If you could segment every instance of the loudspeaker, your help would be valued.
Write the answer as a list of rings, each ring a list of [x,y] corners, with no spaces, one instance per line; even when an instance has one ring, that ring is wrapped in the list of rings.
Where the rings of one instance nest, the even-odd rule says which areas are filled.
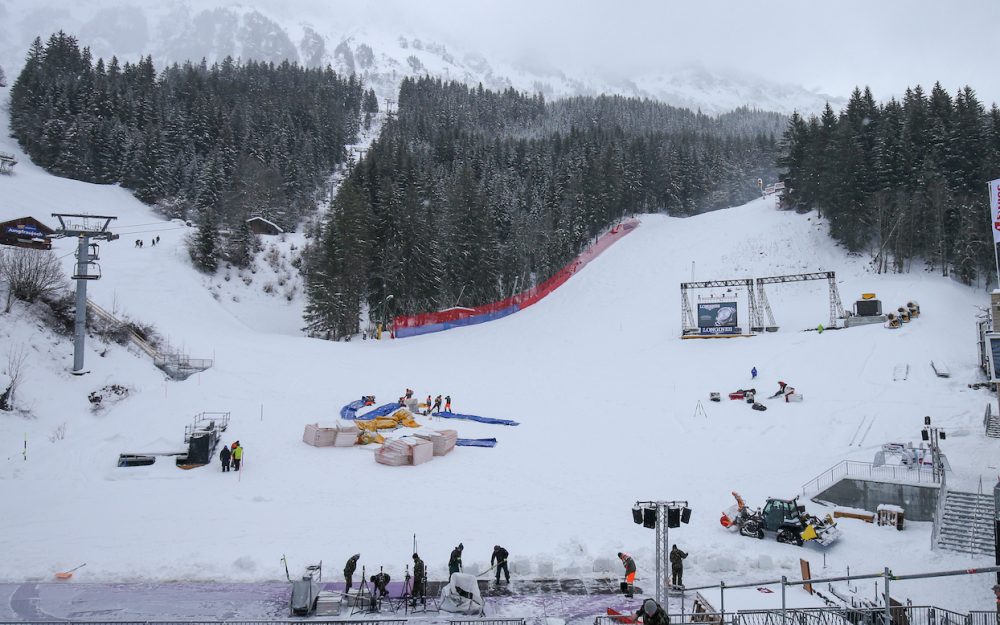
[[[925,426],[930,426],[931,424],[931,419],[929,416],[925,416],[924,418],[924,422]]]
[[[639,524],[643,524],[643,516],[642,509],[638,506],[633,506],[632,511],[632,515],[634,523]]]
[[[668,508],[667,513],[667,528],[676,528],[680,526],[681,512],[681,508]]]
[[[656,519],[657,515],[655,507],[647,507],[643,509],[643,526],[647,528],[656,528]]]
[[[929,441],[929,432],[925,429],[921,431],[921,436],[923,441]]]
[[[944,431],[940,431],[939,434],[940,441],[941,440],[945,440],[946,438],[946,434]]]
[[[681,510],[681,522],[685,524],[689,523],[691,515],[691,510],[686,507]]]

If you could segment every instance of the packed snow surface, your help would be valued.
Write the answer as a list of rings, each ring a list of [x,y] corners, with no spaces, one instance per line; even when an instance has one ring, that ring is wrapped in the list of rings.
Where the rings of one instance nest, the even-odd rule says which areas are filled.
[[[183,242],[190,228],[158,217],[124,190],[49,177],[19,152],[2,122],[0,150],[19,153],[15,175],[0,178],[0,221],[30,214],[50,224],[52,211],[116,215],[120,240],[100,245],[101,280],[89,283],[89,297],[115,314],[153,325],[171,344],[195,358],[215,358],[214,367],[183,382],[169,381],[138,351],[89,339],[84,376],[71,376],[72,341],[43,327],[23,304],[0,318],[0,369],[19,345],[29,354],[17,400],[21,412],[0,413],[0,496],[5,503],[0,541],[0,580],[51,580],[53,573],[86,562],[75,581],[274,580],[283,577],[282,553],[295,563],[323,560],[330,572],[357,551],[369,570],[382,565],[398,580],[416,539],[432,578],[444,578],[449,551],[463,541],[467,571],[486,570],[494,543],[510,549],[514,575],[531,576],[551,565],[558,576],[593,575],[595,560],[604,559],[619,574],[616,551],[630,551],[638,560],[640,585],[652,586],[654,533],[632,523],[629,508],[638,499],[688,500],[693,521],[669,535],[686,552],[686,585],[798,576],[800,557],[810,560],[814,576],[892,569],[899,574],[990,565],[987,559],[930,550],[930,523],[909,522],[902,533],[853,520],[841,520],[842,539],[824,551],[738,537],[717,522],[735,489],[756,507],[768,496],[791,497],[811,478],[844,459],[870,461],[883,442],[918,441],[925,414],[949,433],[944,448],[955,470],[949,486],[970,490],[995,482],[997,440],[983,438],[981,419],[989,394],[966,387],[978,379],[974,322],[988,295],[917,267],[905,275],[877,275],[831,242],[818,216],[777,211],[770,199],[686,219],[646,215],[641,226],[538,305],[496,322],[403,340],[330,342],[295,336],[302,299],[245,297],[238,305],[192,268]],[[679,282],[774,275],[835,269],[846,306],[864,292],[876,292],[888,309],[916,299],[924,315],[895,332],[877,325],[822,333],[801,331],[829,321],[827,283],[818,281],[768,287],[779,333],[730,340],[680,341]],[[371,448],[315,448],[301,442],[304,424],[335,419],[341,406],[368,393],[390,402],[409,387],[419,396],[451,394],[454,411],[517,420],[517,427],[417,418],[426,427],[455,427],[463,438],[497,437],[494,449],[461,448],[416,468],[376,465]],[[119,453],[181,450],[184,427],[202,411],[230,411],[233,418],[224,442],[240,439],[246,451],[244,471],[221,473],[217,464],[181,471],[167,457],[148,467],[116,468]],[[961,610],[992,608],[991,575],[894,584],[894,597]],[[762,396],[772,393],[783,379],[806,397],[802,404],[767,402],[769,410],[757,413],[740,401],[708,402],[709,393],[756,386]],[[128,387],[128,398],[94,413],[86,396],[110,383]],[[780,595],[750,591],[727,594],[726,609],[777,605]],[[59,240],[54,250],[70,270],[75,241]],[[860,445],[849,445],[866,417],[875,421]],[[936,378],[929,360],[948,362],[951,378]],[[740,326],[747,326],[745,294],[738,294]],[[898,364],[909,364],[908,380],[892,380]],[[815,601],[793,589],[791,603]]]

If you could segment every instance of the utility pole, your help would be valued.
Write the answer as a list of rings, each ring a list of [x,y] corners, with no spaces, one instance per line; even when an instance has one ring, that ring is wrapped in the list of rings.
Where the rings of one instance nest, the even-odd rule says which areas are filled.
[[[669,527],[680,527],[681,522],[687,523],[690,518],[690,511],[687,501],[659,501],[638,501],[633,509],[655,509],[656,557],[656,570],[655,597],[658,604],[663,605],[668,593],[668,577],[670,569],[669,556],[670,551],[669,538]],[[635,521],[649,527],[643,520],[638,520],[633,516]]]
[[[91,239],[110,241],[120,238],[117,234],[111,233],[108,229],[110,222],[118,217],[80,214],[53,214],[60,221],[60,227],[56,230],[57,234],[67,237],[73,236],[78,238],[76,270],[71,278],[77,282],[76,290],[74,336],[74,364],[71,373],[75,375],[82,375],[88,372],[84,370],[84,353],[86,333],[87,292],[87,281],[101,279],[100,268],[96,261],[99,260],[99,246],[95,243],[90,243]],[[97,273],[88,273],[89,265],[94,265],[97,269]],[[69,221],[80,218],[80,222]],[[99,222],[92,225],[92,221]]]

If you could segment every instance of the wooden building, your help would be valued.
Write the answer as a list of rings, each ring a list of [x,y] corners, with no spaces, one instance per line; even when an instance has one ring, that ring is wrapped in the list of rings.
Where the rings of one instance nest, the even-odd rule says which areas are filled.
[[[6,245],[34,249],[50,250],[52,246],[51,237],[56,231],[32,217],[24,217],[0,223],[0,245]]]
[[[247,223],[254,234],[261,235],[276,235],[284,233],[284,230],[274,223],[262,217],[253,217],[247,220]]]

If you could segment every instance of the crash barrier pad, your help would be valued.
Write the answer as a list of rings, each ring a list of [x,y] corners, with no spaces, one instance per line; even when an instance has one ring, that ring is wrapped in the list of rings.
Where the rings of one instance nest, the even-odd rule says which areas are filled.
[[[362,415],[357,415],[357,411],[364,406],[362,400],[357,400],[343,407],[340,412],[342,419],[353,420],[370,420],[389,415],[400,408],[399,403],[395,402],[382,405]]]
[[[432,416],[445,418],[469,420],[489,424],[513,426],[520,425],[516,421],[504,419],[499,419],[448,412],[437,412],[432,414]]]
[[[372,419],[365,419],[359,418],[355,420],[356,427],[366,431],[372,431],[388,429],[395,429],[402,426],[413,428],[422,427],[414,419],[412,413],[407,409],[397,407],[396,411],[390,416],[382,416]]]
[[[500,301],[474,307],[453,308],[437,312],[395,317],[393,321],[396,338],[403,338],[496,320],[533,305],[552,292],[618,240],[636,228],[640,222],[636,218],[615,226],[582,252],[576,259],[559,270],[547,280],[527,290]]]
[[[497,439],[493,438],[475,439],[467,439],[459,438],[456,442],[456,446],[483,447],[491,448],[497,445]]]

